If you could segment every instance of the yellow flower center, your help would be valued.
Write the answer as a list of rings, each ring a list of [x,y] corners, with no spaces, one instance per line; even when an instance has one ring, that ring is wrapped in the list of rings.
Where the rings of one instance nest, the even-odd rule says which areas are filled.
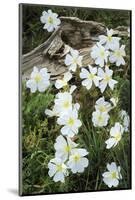
[[[118,142],[121,138],[121,135],[118,131],[118,133],[116,133],[115,138]]]
[[[65,101],[63,104],[63,106],[65,109],[69,108],[70,104],[69,101]]]
[[[93,78],[94,80],[95,75],[93,74],[89,74],[88,77],[88,79],[92,80]]]
[[[73,60],[73,64],[77,64],[77,58],[74,58]]]
[[[67,84],[67,83],[64,79],[60,81],[62,82],[62,83],[65,87]]]
[[[58,165],[57,166],[57,171],[61,172],[63,169],[62,164]]]
[[[51,17],[48,18],[48,23],[53,24],[53,18]]]
[[[116,172],[112,172],[111,175],[112,179],[116,179],[117,177],[117,176]]]
[[[71,126],[73,126],[75,121],[74,120],[74,119],[70,117],[68,121],[68,125]]]
[[[79,154],[75,154],[73,157],[74,161],[77,162],[80,160],[80,155]]]
[[[101,116],[98,116],[98,122],[101,123],[103,122],[103,116],[99,115]]]
[[[121,53],[118,49],[116,52],[115,50],[115,54],[119,59],[121,57]]]
[[[66,153],[67,152],[70,152],[71,150],[71,148],[68,144],[65,148]]]
[[[111,42],[112,40],[112,36],[108,36],[108,41]]]
[[[111,78],[110,76],[106,75],[105,76],[104,80],[107,82],[109,82]]]
[[[99,108],[99,111],[102,112],[106,112],[107,110],[105,106],[103,105],[102,104]]]
[[[39,74],[37,74],[34,79],[35,79],[36,83],[38,83],[42,80],[42,76]]]
[[[105,55],[105,54],[104,50],[102,50],[100,51],[100,55],[103,59]]]

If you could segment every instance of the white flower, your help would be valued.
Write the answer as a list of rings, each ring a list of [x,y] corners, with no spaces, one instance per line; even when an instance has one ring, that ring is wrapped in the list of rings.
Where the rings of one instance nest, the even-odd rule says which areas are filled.
[[[61,132],[63,135],[67,136],[72,137],[77,134],[78,134],[78,130],[79,128],[82,124],[80,120],[78,118],[78,113],[76,109],[75,109],[71,111],[66,114],[59,117],[57,121],[58,124],[60,125],[64,125],[64,127],[62,127]]]
[[[123,123],[123,124],[125,132],[128,132],[129,128],[129,126],[130,120],[128,114],[125,118],[124,116]]]
[[[102,127],[107,125],[108,123],[109,117],[108,113],[104,112],[99,112],[101,111],[97,110],[93,112],[92,115],[92,121],[94,126],[97,127]]]
[[[121,110],[120,112],[120,116],[122,120],[125,116],[127,116],[128,115],[126,111],[125,110]]]
[[[87,69],[83,68],[82,69],[80,74],[80,78],[84,79],[86,79],[82,81],[82,85],[86,87],[88,90],[92,87],[92,83],[96,84],[95,85],[95,86],[99,86],[99,80],[101,80],[101,78],[96,75],[97,71],[97,67],[93,67],[89,65],[88,68],[89,66],[89,72]]]
[[[51,160],[50,161],[48,164],[49,171],[48,173],[50,177],[53,177],[54,182],[59,182],[57,181],[65,182],[65,176],[68,176],[67,166],[65,165],[62,159],[58,158],[55,158]]]
[[[112,63],[116,63],[116,66],[125,65],[125,61],[123,57],[125,57],[126,56],[125,51],[125,45],[122,45],[120,48],[119,45],[117,45],[117,46],[113,52],[111,52],[109,59],[110,62]]]
[[[98,76],[102,78],[103,80],[100,82],[99,87],[102,93],[104,92],[107,86],[108,85],[111,89],[112,90],[113,90],[115,85],[117,82],[116,80],[112,79],[113,72],[114,71],[110,70],[106,65],[105,70],[104,72],[103,69],[99,68],[98,71]]]
[[[60,80],[56,80],[55,85],[56,88],[59,89],[64,87],[68,85],[68,81],[72,78],[72,74],[70,72],[66,72],[65,74],[64,72],[64,76],[63,79]]]
[[[112,103],[114,108],[115,107],[116,107],[118,102],[118,98],[115,98],[113,96],[110,100]]]
[[[112,147],[114,147],[118,144],[121,139],[122,135],[124,131],[124,130],[123,126],[118,122],[116,122],[114,126],[114,127],[111,128],[110,133],[110,138],[104,142],[107,144],[106,148],[109,149]]]
[[[109,52],[99,43],[98,43],[92,47],[91,56],[95,61],[95,63],[101,67],[102,67],[106,64],[104,63],[107,63]]]
[[[78,65],[80,68],[82,65],[82,58],[84,57],[80,56],[79,55],[79,51],[75,50],[74,51],[71,47],[70,52],[70,54],[67,54],[65,58],[65,63],[68,67],[69,65],[69,70],[73,71],[74,73],[76,70]]]
[[[44,24],[45,24],[43,28],[46,29],[47,29],[48,32],[51,32],[59,26],[61,22],[60,19],[59,19],[57,14],[52,12],[51,10],[48,10],[48,12],[45,11],[43,12],[41,17],[40,18],[41,22]]]
[[[83,157],[85,156],[89,153],[84,149],[80,148],[76,149],[72,149],[71,151],[71,154],[69,158],[69,161],[67,163],[68,167],[71,169],[72,173],[77,173],[77,172],[81,173],[85,171],[83,170],[88,166],[89,162],[87,158]]]
[[[109,112],[111,108],[111,104],[109,102],[105,101],[104,97],[99,98],[96,102],[95,107],[95,109],[100,111],[101,112]]]
[[[66,139],[61,135],[57,137],[56,142],[54,145],[55,151],[56,149],[55,157],[59,157],[63,160],[66,161],[71,153],[71,150],[77,147],[79,145],[75,143],[68,137],[66,137]]]
[[[56,98],[54,102],[55,102],[55,106],[54,104],[55,110],[60,114],[58,115],[63,115],[70,111],[71,109],[72,111],[72,96],[71,94],[67,92],[62,92],[64,93],[58,93],[56,96]]]
[[[114,30],[110,29],[111,30],[107,29],[107,36],[103,35],[99,36],[99,40],[101,40],[99,42],[103,45],[104,45],[105,48],[108,49],[114,50],[119,44],[120,38],[118,37],[112,37],[113,33],[113,31]]]
[[[102,173],[104,183],[110,188],[113,186],[116,187],[119,185],[119,180],[122,179],[122,176],[120,172],[121,169],[120,166],[117,167],[115,162],[110,163],[112,164],[107,164],[107,167],[108,171],[103,173],[103,175]]]
[[[124,110],[121,110],[120,114],[120,118],[121,118],[124,129],[125,132],[128,132],[129,128],[130,120],[128,113]]]
[[[50,79],[50,74],[48,73],[46,68],[43,68],[39,70],[37,67],[34,67],[32,72],[31,75],[31,79],[26,82],[26,87],[29,88],[30,88],[31,92],[34,93],[38,90],[41,92],[43,92],[47,89],[50,84],[49,77]]]
[[[45,110],[45,114],[49,116],[49,117],[58,116],[59,114],[59,113],[56,106],[55,107],[54,105],[53,110],[47,109]]]

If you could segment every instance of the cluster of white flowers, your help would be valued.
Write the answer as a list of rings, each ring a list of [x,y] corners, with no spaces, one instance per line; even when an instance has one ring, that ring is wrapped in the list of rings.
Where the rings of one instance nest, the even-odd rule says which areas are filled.
[[[99,37],[99,41],[96,45],[92,47],[91,53],[90,53],[92,58],[95,60],[95,65],[96,63],[97,67],[93,67],[89,65],[89,72],[88,70],[83,68],[81,71],[80,76],[81,79],[86,79],[82,81],[82,85],[86,87],[88,90],[91,89],[92,85],[93,82],[94,84],[94,85],[100,89],[101,93],[103,93],[107,87],[108,86],[113,90],[115,85],[117,82],[116,80],[112,79],[113,71],[114,70],[109,69],[109,60],[110,62],[110,63],[114,63],[117,65],[115,66],[120,66],[122,63],[124,66],[125,62],[123,57],[125,56],[125,52],[124,50],[125,46],[123,44],[120,48],[119,46],[119,42],[120,38],[111,36],[113,35],[113,31],[112,29],[110,30],[107,29],[107,36],[102,35],[100,36]]]
[[[104,61],[107,62],[108,60],[112,63],[114,63],[117,65],[115,66],[125,65],[125,61],[123,57],[125,57],[126,56],[125,51],[125,45],[122,45],[120,48],[120,42],[119,44],[120,38],[118,37],[113,37],[113,31],[112,29],[108,30],[107,28],[107,36],[102,35],[100,36],[99,37],[99,46],[97,47],[98,49],[98,55],[100,56],[97,56],[97,52],[95,51],[95,47],[93,47],[91,54],[92,58],[96,58],[98,59],[98,63],[102,68],[104,65]]]
[[[53,177],[53,179],[55,182],[62,181],[60,182],[65,182],[65,177],[69,175],[69,170],[71,170],[71,172],[75,174],[75,173],[79,172],[80,173],[84,172],[84,170],[88,165],[88,160],[85,156],[89,153],[85,150],[87,149],[80,148],[76,148],[79,146],[75,142],[74,143],[70,137],[65,137],[61,135],[56,138],[56,142],[54,145],[55,150],[56,150],[55,154],[55,158],[50,160],[50,161],[48,164],[49,171],[48,173],[50,177]]]
[[[113,91],[115,84],[117,84],[116,80],[112,79],[113,72],[110,68],[111,63],[115,64],[116,66],[125,65],[125,61],[123,57],[125,57],[126,56],[125,51],[125,45],[120,46],[120,38],[118,37],[113,37],[113,30],[108,30],[107,28],[107,35],[105,36],[103,35],[99,36],[99,42],[92,48],[91,52],[91,56],[95,61],[95,65],[96,63],[97,67],[93,67],[93,70],[89,69],[90,73],[86,70],[82,69],[82,71],[80,75],[81,78],[86,79],[81,83],[89,90],[92,86],[92,80],[94,84],[94,85],[100,89],[101,93],[103,93],[106,89],[108,85],[112,91]],[[110,119],[109,111],[116,107],[116,106],[118,102],[118,98],[113,98],[115,97],[110,98],[110,103],[105,101],[104,97],[100,97],[96,102],[95,105],[95,110],[92,114],[92,121],[94,126],[97,127],[103,127],[108,125],[109,117]],[[124,132],[124,131],[128,131],[129,123],[129,117],[126,112],[122,110],[120,113],[120,119],[122,120],[122,124],[118,123],[120,122],[115,122],[114,126],[110,128],[110,135],[109,139],[105,141],[107,150],[108,149],[113,148],[118,144],[121,139]],[[102,174],[104,183],[109,187],[117,187],[119,183],[119,180],[123,178],[122,177],[120,173],[120,166],[117,167],[116,163],[112,162],[111,164],[107,164],[107,166],[108,172],[106,172]]]
[[[70,169],[72,173],[78,173],[76,172],[82,173],[84,170],[88,165],[88,159],[84,157],[89,153],[84,149],[82,148],[77,148],[78,146],[79,145],[72,141],[72,139],[78,132],[79,128],[82,124],[80,120],[78,118],[78,113],[80,106],[78,103],[73,104],[73,98],[71,94],[76,89],[75,85],[70,88],[70,92],[66,91],[58,93],[54,101],[54,106],[52,110],[46,109],[44,113],[50,116],[56,116],[58,117],[57,122],[60,126],[64,126],[61,129],[61,135],[57,137],[56,142],[54,145],[55,151],[56,149],[55,158],[51,160],[50,161],[48,165],[49,171],[48,173],[50,177],[53,177],[53,180],[56,182],[60,181],[63,182],[65,181],[65,176],[68,176],[69,172],[67,171]],[[57,79],[55,85],[55,86],[58,81]]]
[[[92,114],[92,121],[94,126],[97,127],[102,127],[107,126],[108,122],[108,121],[110,117],[108,113],[111,109],[112,108],[110,103],[106,101],[105,101],[104,97],[99,98],[96,102],[95,106],[96,112],[95,110]]]
[[[100,89],[101,93],[103,93],[108,85],[113,91],[115,85],[117,82],[116,80],[112,79],[113,71],[108,68],[110,67],[106,66],[105,65],[105,70],[104,70],[101,68],[93,67],[89,65],[88,68],[89,66],[89,72],[87,69],[83,68],[82,69],[80,75],[80,79],[86,79],[82,81],[82,85],[86,87],[88,91],[90,88],[91,90],[92,84],[93,82],[94,84],[94,85]]]
[[[82,123],[79,118],[79,110],[80,106],[78,103],[74,103],[72,94],[76,88],[75,84],[70,87],[69,86],[69,82],[72,78],[71,70],[73,72],[77,71],[77,67],[81,67],[82,56],[80,56],[78,51],[73,49],[70,49],[70,53],[66,55],[65,59],[65,63],[68,67],[69,71],[65,73],[64,74],[63,78],[61,79],[56,80],[55,85],[56,89],[61,89],[61,91],[57,93],[54,101],[54,105],[52,109],[53,110],[46,109],[44,113],[50,117],[55,116],[57,117],[57,124],[60,125],[61,129],[60,131],[61,135],[56,138],[56,142],[54,145],[55,150],[56,150],[54,159],[51,159],[48,165],[49,171],[48,173],[50,177],[53,177],[53,180],[56,182],[60,181],[63,182],[65,181],[65,177],[69,175],[69,170],[73,173],[82,173],[89,163],[88,159],[85,157],[88,153],[86,149],[82,148],[79,148],[77,143],[73,142],[73,139],[76,134],[77,135],[82,124]]]
[[[68,170],[69,169],[73,172],[71,173],[83,172],[88,165],[88,159],[84,157],[89,153],[86,150],[81,148],[77,148],[78,145],[71,140],[78,132],[82,124],[78,117],[78,113],[80,106],[78,103],[73,103],[73,99],[72,94],[76,88],[75,84],[69,88],[68,82],[72,79],[72,75],[70,71],[75,72],[78,66],[81,67],[82,65],[82,59],[83,57],[79,55],[79,51],[70,48],[69,52],[65,58],[65,65],[67,65],[69,71],[65,73],[62,79],[57,79],[54,86],[58,89],[63,89],[63,91],[57,93],[52,110],[48,109],[45,110],[45,114],[51,117],[55,116],[58,117],[57,121],[58,125],[62,126],[60,131],[62,135],[58,136],[54,145],[56,151],[55,158],[50,161],[48,165],[49,171],[48,173],[50,177],[52,177],[55,182],[59,181],[64,182],[64,177],[69,175]],[[49,9],[48,12],[44,11],[40,19],[43,24],[45,24],[43,28],[50,32],[51,32],[59,26],[61,22],[56,13],[54,13]]]
[[[125,47],[123,44],[120,48],[119,40],[120,42],[120,38],[116,37],[113,37],[113,31],[112,29],[110,30],[107,29],[107,36],[103,35],[99,36],[99,42],[97,42],[97,44],[92,47],[91,53],[90,53],[92,58],[95,60],[95,64],[98,66],[93,68],[90,65],[89,67],[89,71],[85,70],[87,69],[82,69],[80,76],[83,80],[84,79],[86,80],[82,81],[82,85],[86,87],[89,90],[92,86],[92,82],[94,82],[95,86],[99,88],[102,94],[104,92],[108,85],[113,91],[115,85],[117,82],[116,80],[112,79],[113,71],[114,70],[109,69],[109,67],[110,63],[114,63],[117,65],[115,66],[125,65],[125,62],[123,57],[125,57]]]
[[[80,146],[74,142],[75,135],[77,135],[82,124],[81,120],[79,118],[79,113],[80,105],[74,101],[73,95],[72,95],[76,88],[75,84],[69,87],[69,82],[72,78],[72,73],[75,73],[77,70],[81,72],[79,75],[82,80],[82,85],[85,86],[88,91],[94,86],[100,89],[101,94],[109,87],[113,91],[117,81],[112,78],[113,74],[113,70],[110,67],[111,63],[115,64],[116,66],[125,65],[125,61],[123,57],[125,57],[125,45],[120,46],[120,37],[113,37],[113,30],[107,30],[107,36],[103,35],[99,36],[99,41],[92,49],[90,53],[95,62],[95,66],[88,65],[87,67],[82,67],[83,56],[80,55],[78,50],[71,48],[65,57],[65,64],[68,68],[68,72],[64,73],[62,79],[58,79],[55,83],[55,87],[60,91],[56,94],[52,110],[48,109],[45,110],[45,114],[49,117],[57,117],[56,123],[60,126],[60,135],[56,139],[54,146],[55,152],[55,157],[49,161],[48,166],[49,171],[48,172],[49,176],[52,177],[54,182],[65,182],[65,177],[69,175],[69,172],[76,173],[80,173],[84,172],[85,168],[88,167],[89,162],[86,157],[88,153],[86,149],[77,147]],[[92,120],[94,127],[107,127],[110,117],[110,111],[115,108],[118,102],[118,98],[111,97],[108,103],[105,99],[102,95],[95,103],[95,110],[92,114]],[[37,92],[35,91],[43,92],[49,87],[50,83],[50,76],[46,68],[40,69],[34,66],[30,79],[26,82],[26,86],[30,89],[32,93]],[[129,127],[129,117],[126,111],[122,110],[119,115],[120,115],[121,123],[115,122],[114,126],[110,128],[110,137],[105,142],[107,149],[114,148],[120,141],[124,132],[128,131]],[[110,188],[112,187],[117,187],[122,176],[120,172],[121,169],[119,165],[117,168],[116,162],[112,162],[111,164],[107,164],[107,171],[102,174],[104,183]],[[58,28],[61,22],[56,13],[54,13],[49,9],[48,12],[44,11],[40,19],[43,24],[45,24],[43,28],[50,32]]]

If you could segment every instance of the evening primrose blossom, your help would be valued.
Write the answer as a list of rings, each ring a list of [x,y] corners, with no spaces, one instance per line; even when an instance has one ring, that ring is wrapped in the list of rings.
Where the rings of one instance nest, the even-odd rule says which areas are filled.
[[[118,168],[115,162],[110,163],[112,164],[107,164],[107,169],[108,171],[103,173],[103,175],[102,173],[104,183],[110,188],[113,187],[117,187],[119,184],[119,180],[122,179],[122,176],[120,172],[121,171],[121,167],[119,165]]]
[[[116,122],[114,126],[114,128],[113,126],[110,130],[110,138],[104,142],[107,144],[106,148],[109,149],[116,146],[119,142],[121,139],[122,135],[124,131],[124,129],[122,125],[118,122]]]
[[[89,154],[88,153],[86,150],[87,149],[79,148],[77,149],[72,149],[71,151],[71,155],[69,157],[69,161],[67,162],[67,166],[71,169],[72,173],[78,173],[76,172],[80,173],[84,172],[84,169],[88,166],[89,162],[87,158],[84,157]]]
[[[105,46],[103,46],[99,43],[98,43],[92,47],[91,56],[95,61],[95,64],[101,66],[99,67],[103,67],[105,64],[106,62],[107,64],[109,53],[110,52],[103,47]]]
[[[81,69],[80,78],[85,80],[82,81],[82,85],[86,87],[88,91],[90,89],[91,89],[93,83],[96,85],[94,86],[99,86],[99,80],[101,80],[101,78],[96,75],[97,73],[97,67],[93,67],[90,65],[88,65],[89,70],[88,70],[84,68]]]
[[[59,89],[64,87],[68,85],[68,81],[70,81],[72,77],[72,74],[70,72],[66,72],[65,74],[64,72],[64,76],[63,79],[60,79],[56,80],[55,85],[56,88]]]
[[[130,131],[129,130],[130,119],[128,114],[125,110],[121,110],[119,116],[120,114],[120,119],[122,120],[122,124],[124,128],[125,133],[126,132]]]
[[[45,24],[43,28],[43,29],[47,29],[48,32],[52,32],[53,31],[57,28],[59,27],[57,26],[59,26],[61,22],[59,18],[58,19],[58,14],[52,12],[52,10],[48,10],[47,12],[45,11],[43,11],[41,18],[40,16],[40,21],[44,24]]]
[[[49,81],[50,75],[47,71],[47,68],[38,69],[36,66],[33,69],[32,74],[31,72],[30,78],[26,83],[26,87],[29,88],[30,88],[31,92],[31,93],[35,93],[38,89],[39,92],[43,92],[48,88],[50,84],[50,79]]]
[[[54,99],[55,104],[54,107],[55,105],[55,110],[58,110],[56,111],[60,114],[58,115],[62,115],[66,114],[69,110],[72,110],[72,95],[68,92],[61,92],[57,94],[55,100]]]
[[[64,125],[61,129],[61,133],[65,136],[72,137],[77,134],[78,134],[78,130],[82,124],[80,120],[78,118],[78,113],[76,109],[75,109],[71,111],[66,114],[59,117],[57,121],[58,124],[60,125]]]
[[[82,65],[82,58],[84,57],[79,55],[79,51],[75,50],[71,48],[70,51],[70,53],[66,55],[65,60],[65,65],[67,65],[71,71],[75,72],[77,68],[77,66],[81,67]]]
[[[109,112],[111,108],[111,104],[109,102],[105,101],[104,95],[103,97],[101,97],[97,100],[95,105],[95,109],[100,111],[101,112]]]
[[[54,182],[58,182],[59,181],[63,183],[65,182],[65,176],[68,176],[69,173],[68,173],[66,164],[64,164],[63,160],[59,158],[54,158],[53,160],[52,158],[48,164],[49,171],[48,172],[48,173],[50,177],[53,177]]]
[[[119,44],[119,42],[121,38],[117,37],[113,37],[113,32],[114,34],[113,29],[107,29],[107,36],[103,35],[101,35],[99,36],[99,40],[100,44],[104,45],[105,49],[109,49],[112,50],[116,49]]]
[[[61,135],[57,137],[56,139],[56,143],[54,145],[55,151],[56,149],[55,157],[59,157],[63,160],[66,161],[68,158],[70,154],[71,156],[71,150],[77,147],[79,145],[74,142],[68,137],[64,137]]]
[[[116,66],[125,65],[125,61],[123,57],[127,56],[126,55],[125,50],[125,45],[122,45],[121,47],[118,45],[117,45],[113,52],[110,53],[109,61],[112,63],[116,63]]]
[[[107,86],[108,85],[111,89],[112,90],[113,90],[115,85],[117,82],[116,80],[112,79],[113,71],[111,70],[106,66],[105,68],[105,72],[103,69],[99,68],[98,71],[98,76],[102,78],[102,79],[99,85],[100,91],[103,93],[105,90]]]
[[[107,126],[109,118],[110,118],[109,114],[105,112],[101,112],[98,110],[97,110],[93,112],[92,115],[92,121],[94,126],[97,127],[102,127]]]

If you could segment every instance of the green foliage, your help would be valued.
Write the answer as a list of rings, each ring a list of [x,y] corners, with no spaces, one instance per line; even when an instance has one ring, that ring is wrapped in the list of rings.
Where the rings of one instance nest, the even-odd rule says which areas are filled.
[[[121,86],[120,91],[119,97],[120,99],[120,105],[121,109],[126,110],[129,114],[130,112],[130,84],[129,80],[124,80]]]
[[[53,147],[55,139],[59,133],[59,128],[56,124],[55,119],[47,119],[44,113],[45,109],[51,106],[55,96],[50,93],[51,87],[44,93],[39,93],[31,94],[29,90],[25,87],[25,81],[23,84],[22,91],[23,107],[22,111],[23,125],[22,147],[23,159],[23,171],[22,169],[23,175],[22,174],[23,182],[23,194],[32,194],[44,191],[49,192],[52,184],[52,180],[48,176],[48,170],[47,165],[49,161],[54,155],[54,151]],[[47,181],[48,178],[48,183]]]
[[[53,95],[49,93],[49,89],[45,92],[47,93],[41,93],[31,94],[26,87],[24,82],[23,85],[23,97],[22,95],[23,103],[23,120],[25,120],[25,125],[27,125],[31,124],[32,128],[36,126],[34,125],[38,123],[38,120],[43,120],[45,115],[44,114],[45,109],[49,107],[47,106],[50,106],[54,99],[54,95]]]

